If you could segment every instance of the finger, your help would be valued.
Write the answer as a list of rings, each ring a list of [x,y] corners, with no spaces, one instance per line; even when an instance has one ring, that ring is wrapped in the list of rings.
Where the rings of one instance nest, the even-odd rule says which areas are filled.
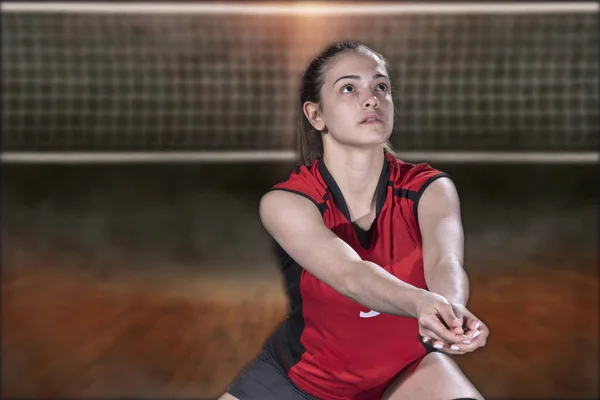
[[[421,325],[424,329],[423,335],[429,336],[436,340],[439,340],[448,343],[460,343],[464,340],[467,339],[465,335],[458,334],[451,331],[446,328],[439,319],[434,317],[432,318],[427,318],[422,321]],[[425,332],[426,329],[429,332]]]
[[[449,344],[439,340],[433,340],[428,336],[423,336],[422,338],[423,342],[431,344],[435,349],[449,354],[456,355],[464,354],[469,351],[473,351],[477,348],[471,350],[467,349],[462,349],[458,346],[451,344]],[[470,344],[468,340],[463,343]]]
[[[455,345],[441,344],[437,343],[434,346],[437,350],[446,354],[453,355],[462,355],[467,353],[458,347],[460,346]]]
[[[475,318],[467,318],[467,322],[466,325],[468,329],[474,331],[478,330],[481,324],[481,321]]]
[[[449,344],[444,342],[440,340],[433,340],[429,337],[425,336],[422,341],[429,344],[433,347],[438,350],[453,350],[452,348],[453,344]],[[469,344],[471,344],[468,340],[462,343]],[[456,347],[455,346],[454,350],[462,350],[460,348]]]
[[[475,340],[481,333],[484,326],[484,325],[480,320],[474,319],[470,319],[467,323],[467,330],[466,328],[465,333],[469,338],[471,340]]]
[[[463,330],[463,333],[467,331],[469,329],[467,325],[468,319],[468,315],[463,312],[465,311],[461,308],[458,308],[453,306],[453,311],[456,316],[460,321],[460,326]]]
[[[427,339],[426,343],[427,342],[432,343],[432,345],[435,341],[439,341],[443,342],[443,340],[434,332],[428,329],[422,328],[420,333],[424,340],[424,342],[426,337]]]
[[[489,329],[486,325],[482,323],[479,328],[478,331],[482,333],[481,334],[477,336],[475,340],[479,340],[484,346],[488,338],[490,333]]]
[[[476,331],[477,334],[475,339],[474,339],[468,344],[459,345],[460,351],[469,352],[475,351],[477,349],[484,346],[486,342],[489,332],[482,324],[479,330]]]
[[[486,339],[489,334],[489,330],[486,325],[480,322],[479,321],[478,328],[468,335],[473,342],[477,341],[481,342],[481,341]]]
[[[445,343],[441,341],[436,341],[433,343],[433,347],[439,350],[443,349],[445,344],[447,343]],[[448,347],[447,345],[446,347]]]
[[[451,330],[452,332],[460,335],[464,334],[465,332],[462,327],[456,327]]]
[[[465,354],[476,351],[480,346],[481,348],[480,344],[476,345],[472,343],[467,345],[463,344],[444,344],[442,349],[441,350],[448,353],[449,354]]]
[[[428,338],[428,342],[433,343],[437,341],[444,344],[448,343],[448,342],[436,333],[433,331],[422,326],[420,330],[420,335],[424,338]],[[460,335],[456,337],[460,339],[458,339],[458,342],[450,342],[453,343],[465,343],[466,340],[469,344],[470,343],[469,339],[465,336],[464,335]]]
[[[470,331],[467,335],[470,339],[470,340],[474,341],[481,335],[481,331],[477,329],[476,330]]]
[[[446,304],[442,304],[438,309],[439,314],[443,321],[447,326],[451,330],[455,328],[462,328],[463,324],[462,319],[457,317],[453,310],[451,305]]]
[[[432,347],[438,350],[443,350],[445,343],[441,341],[437,340],[433,340],[429,337],[425,336],[424,338],[423,336],[423,342],[426,343],[430,344]],[[446,346],[447,348],[449,347],[447,346]]]

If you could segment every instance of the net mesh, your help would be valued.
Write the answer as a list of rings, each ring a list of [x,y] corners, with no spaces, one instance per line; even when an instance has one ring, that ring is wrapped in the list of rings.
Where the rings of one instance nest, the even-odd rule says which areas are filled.
[[[2,14],[3,142],[4,151],[34,151],[291,150],[295,148],[296,99],[300,76],[310,57],[332,41],[344,38],[359,39],[383,53],[388,58],[396,108],[395,131],[391,141],[398,150],[515,151],[572,151],[595,150],[598,145],[598,19],[595,13],[454,15],[409,14],[357,16],[163,15],[36,13],[11,12]]]

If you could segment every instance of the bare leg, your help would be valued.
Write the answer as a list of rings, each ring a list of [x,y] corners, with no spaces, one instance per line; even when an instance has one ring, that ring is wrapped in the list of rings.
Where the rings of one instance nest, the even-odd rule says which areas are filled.
[[[239,399],[232,395],[228,393],[224,393],[221,397],[220,396],[218,400],[239,400]]]
[[[392,383],[381,400],[449,400],[461,398],[471,398],[479,400],[483,400],[483,397],[463,373],[454,361],[447,355],[435,352],[427,355],[419,362],[413,365]]]

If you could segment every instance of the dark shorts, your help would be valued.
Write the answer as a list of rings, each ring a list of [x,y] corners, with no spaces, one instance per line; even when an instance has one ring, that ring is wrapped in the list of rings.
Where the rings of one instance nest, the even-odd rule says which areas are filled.
[[[288,378],[286,373],[283,369],[277,362],[268,347],[263,349],[255,361],[254,361],[245,369],[241,373],[234,382],[226,391],[240,400],[318,400],[317,398],[301,390]]]
[[[245,368],[233,383],[228,387],[227,392],[240,400],[319,400],[319,399],[305,392],[296,386],[288,377],[283,368],[274,355],[273,345],[271,341],[267,342],[259,355],[249,366]],[[429,343],[420,342],[424,345],[427,354],[438,351]]]

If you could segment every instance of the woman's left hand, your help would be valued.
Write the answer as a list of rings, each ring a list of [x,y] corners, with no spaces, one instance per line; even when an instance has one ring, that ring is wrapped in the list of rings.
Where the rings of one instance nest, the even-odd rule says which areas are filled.
[[[440,341],[433,341],[433,347],[449,355],[461,355],[472,352],[481,347],[485,346],[489,335],[489,328],[479,319],[465,307],[461,305],[452,304],[453,309],[456,316],[463,321],[462,327],[452,329],[454,333],[463,334],[467,336],[465,343],[447,343]],[[431,338],[426,336],[422,338],[424,342],[431,342]]]

